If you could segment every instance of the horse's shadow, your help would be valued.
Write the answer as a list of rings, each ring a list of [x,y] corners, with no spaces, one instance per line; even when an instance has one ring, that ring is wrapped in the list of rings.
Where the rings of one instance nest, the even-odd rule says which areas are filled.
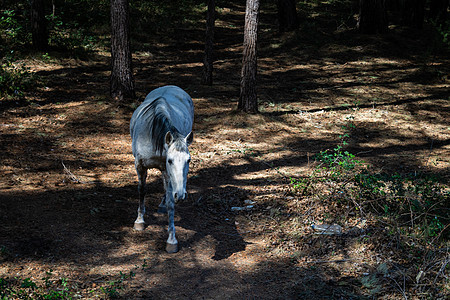
[[[232,202],[224,200],[225,204],[216,205],[210,201],[205,193],[201,192],[194,193],[190,193],[188,199],[176,204],[175,213],[178,219],[175,223],[176,227],[182,228],[182,231],[193,232],[193,234],[180,234],[181,232],[177,231],[178,246],[180,251],[192,248],[198,243],[202,241],[209,236],[215,241],[213,260],[220,260],[228,258],[234,253],[245,250],[247,243],[236,228],[236,214],[227,208]],[[147,217],[148,226],[154,225],[167,227],[167,215],[158,211],[158,204],[163,193],[162,185],[162,181],[158,180],[149,184],[154,193],[147,195],[147,210],[149,213]],[[243,194],[242,190],[237,191],[237,187],[228,186],[225,193],[230,195]],[[165,244],[165,239],[160,244],[162,250]],[[234,200],[236,205],[238,200]]]
[[[208,210],[208,208],[202,207],[202,204],[196,204],[195,200],[188,203],[179,204],[180,218],[181,216],[180,225],[187,229],[194,230],[195,234],[191,236],[186,240],[180,243],[181,248],[190,246],[202,240],[208,236],[211,236],[215,242],[214,246],[215,250],[212,260],[220,260],[228,258],[234,253],[244,251],[248,242],[246,242],[236,227],[236,215],[230,211],[222,211],[218,213],[214,213]],[[192,210],[192,206],[196,207],[195,211],[196,217],[193,218],[187,214],[187,210]],[[191,199],[199,196],[195,194],[191,195]]]

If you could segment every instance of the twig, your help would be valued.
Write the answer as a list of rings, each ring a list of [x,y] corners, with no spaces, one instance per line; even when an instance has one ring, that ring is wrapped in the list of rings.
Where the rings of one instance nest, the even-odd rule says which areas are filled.
[[[391,277],[387,277],[394,281],[398,288],[402,294],[405,300],[407,300],[408,299],[406,294],[404,290],[400,285],[394,278]],[[404,286],[405,284],[405,283],[404,281]],[[405,280],[405,276],[404,279]]]
[[[368,153],[373,152],[373,150],[369,150],[367,151],[363,151],[356,153],[357,156],[361,154],[365,154]]]
[[[83,181],[77,178],[65,165],[63,161],[61,162],[63,167],[64,167],[64,170],[66,174],[72,182],[84,184],[89,182],[87,182]]]
[[[436,275],[435,280],[434,278],[433,284],[435,284],[440,274],[443,273],[443,272],[447,266],[450,262],[450,256],[447,256],[445,260],[443,262],[440,269]]]
[[[340,259],[338,260],[322,260],[310,261],[305,262],[307,263],[340,263],[350,261],[355,261],[355,259]]]
[[[433,244],[436,239],[440,237],[443,232],[450,226],[450,223],[446,225],[433,239],[430,244]]]
[[[272,165],[271,165],[265,161],[264,160],[260,160],[260,162],[264,163],[266,165],[272,169],[273,169],[279,174],[285,178],[289,179],[293,176],[288,176],[288,175],[283,173],[277,169]]]
[[[400,285],[393,277],[389,276],[387,277],[394,281],[398,287],[400,291],[403,295],[404,299],[406,300],[408,299],[405,291],[406,289],[406,277],[404,273],[400,270],[398,266],[394,264],[395,268],[402,274],[403,278],[403,289]]]

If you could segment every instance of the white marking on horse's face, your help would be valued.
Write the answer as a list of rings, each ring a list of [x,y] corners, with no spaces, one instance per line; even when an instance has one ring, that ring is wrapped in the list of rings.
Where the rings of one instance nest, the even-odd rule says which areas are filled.
[[[186,145],[186,150],[180,151],[175,145],[171,145],[168,149],[167,153],[166,166],[166,171],[169,177],[172,188],[172,194],[175,201],[182,200],[186,197],[186,186],[187,176],[189,169],[190,155]]]

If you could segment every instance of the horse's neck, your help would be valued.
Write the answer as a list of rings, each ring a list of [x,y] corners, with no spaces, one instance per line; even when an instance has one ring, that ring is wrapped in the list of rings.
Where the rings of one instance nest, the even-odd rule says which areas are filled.
[[[172,134],[179,133],[178,129],[176,128],[176,124],[172,121],[172,117],[169,110],[165,107],[163,108],[159,108],[159,110],[157,113],[161,119],[162,123],[164,124],[164,128],[166,132],[170,130]]]
[[[154,117],[152,129],[152,138],[155,142],[156,146],[156,151],[164,154],[164,149],[165,137],[168,131],[171,133],[173,138],[179,138],[181,135],[177,128],[174,125],[170,118],[168,110],[163,107],[161,107],[156,110]]]

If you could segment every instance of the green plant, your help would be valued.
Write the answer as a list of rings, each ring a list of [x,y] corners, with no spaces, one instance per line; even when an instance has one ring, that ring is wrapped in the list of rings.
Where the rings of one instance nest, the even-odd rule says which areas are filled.
[[[315,155],[316,166],[310,176],[298,179],[290,177],[290,189],[293,194],[304,196],[312,195],[324,201],[330,199],[335,203],[348,207],[353,210],[355,215],[365,216],[370,213],[383,218],[385,224],[389,224],[390,235],[399,235],[417,239],[417,243],[437,243],[441,241],[445,241],[448,234],[450,215],[448,208],[449,204],[449,195],[448,188],[440,184],[438,177],[422,174],[381,173],[373,171],[370,166],[357,159],[355,155],[344,149],[351,132],[356,129],[353,116],[348,116],[342,128],[343,132],[339,137],[342,142],[332,149],[324,150]],[[308,190],[317,192],[307,194]]]
[[[0,245],[0,257],[9,255],[9,252],[6,246],[2,245]]]
[[[436,177],[422,174],[400,174],[372,173],[367,169],[354,176],[354,182],[357,188],[355,198],[363,204],[372,200],[376,200],[379,207],[381,207],[381,213],[385,216],[391,217],[395,222],[400,222],[397,227],[407,226],[411,228],[415,228],[415,232],[420,232],[425,240],[431,237],[436,237],[446,229],[450,216],[447,208],[449,199],[448,191],[441,185]],[[371,210],[378,213],[376,206],[372,206]]]
[[[424,224],[422,227],[422,229],[427,236],[434,237],[438,236],[438,235],[444,228],[445,227],[438,216],[433,216],[435,217],[430,220],[425,220]]]
[[[435,22],[431,22],[434,27],[443,44],[447,45],[445,46],[450,46],[450,21],[446,21],[440,24],[439,24]]]
[[[46,53],[42,55],[42,59],[45,61],[49,61],[51,58],[49,54],[47,53]]]
[[[0,278],[0,300],[19,299],[40,299],[53,300],[62,299],[60,300],[68,299],[72,299],[72,293],[70,292],[67,280],[63,278],[56,280],[50,280],[53,274],[51,269],[44,278],[44,285],[41,285],[30,278],[20,279],[21,278],[8,279]]]
[[[347,139],[350,138],[350,132],[356,128],[356,126],[354,123],[354,117],[355,116],[351,115],[346,118],[346,123],[341,126],[343,133],[339,136],[341,143],[331,150],[327,149],[316,154],[315,159],[322,163],[318,166],[325,170],[329,170],[331,175],[334,177],[339,177],[344,173],[355,169],[357,166],[362,164],[362,162],[356,159],[356,156],[348,151],[344,151],[343,148],[344,146],[349,145]]]
[[[357,159],[355,155],[343,149],[348,143],[347,140],[350,136],[350,132],[356,128],[353,115],[352,115],[348,117],[347,116],[345,125],[341,126],[344,132],[343,134],[339,135],[340,143],[334,148],[321,151],[314,156],[317,164],[311,175],[305,178],[299,179],[290,177],[291,190],[294,194],[307,195],[308,190],[314,190],[313,185],[320,181],[326,181],[329,179],[336,181],[348,182],[348,177],[354,176],[357,168],[363,165],[363,162]],[[335,192],[341,188],[337,187]],[[339,194],[343,194],[342,190]]]
[[[2,37],[6,39],[6,44],[8,44],[9,48],[15,48],[22,45],[30,42],[30,34],[27,32],[25,23],[27,19],[21,15],[20,10],[11,9],[7,9],[0,13],[0,38]],[[0,50],[3,48],[0,46]]]
[[[6,289],[7,283],[7,281],[5,280],[6,279],[0,278],[0,296],[4,295],[1,293]]]
[[[89,50],[93,50],[94,46],[98,43],[97,39],[87,31],[87,29],[81,26],[78,22],[74,21],[63,21],[64,13],[61,13],[61,15],[55,15],[53,14],[45,16],[48,21],[49,33],[49,44],[55,46],[55,47],[72,51]]]
[[[23,64],[14,64],[12,58],[9,57],[4,59],[0,66],[0,97],[4,97],[7,96],[12,97],[19,98],[23,97],[26,90],[27,90],[36,83],[37,79],[29,70],[30,69]]]
[[[290,177],[290,183],[293,190],[297,192],[303,192],[307,188],[310,183],[310,178],[312,177],[309,177],[298,179]]]
[[[119,274],[119,279],[110,281],[108,285],[108,286],[100,288],[102,292],[106,295],[111,298],[117,298],[121,295],[119,291],[125,286],[123,284],[125,280],[131,279],[135,276],[135,272],[131,271],[127,274],[124,273],[120,271]]]
[[[36,283],[35,283],[29,278],[25,278],[27,279],[24,279],[21,285],[22,288],[28,288],[35,289],[37,287]]]
[[[259,156],[259,154],[258,150],[252,149],[254,148],[248,147],[246,144],[246,148],[240,149],[232,149],[228,151],[227,150],[227,154],[236,153],[241,153],[245,156],[255,157]]]
[[[339,135],[339,137],[343,146],[348,145],[348,143],[346,139],[350,137],[349,133],[353,130],[356,129],[356,126],[353,121],[354,121],[354,116],[352,115],[347,117],[346,118],[346,124],[341,126],[344,132],[343,134]],[[358,103],[355,103],[355,106],[358,107]]]
[[[337,172],[341,170],[349,171],[355,169],[356,166],[362,163],[361,161],[357,160],[355,155],[347,151],[343,151],[341,145],[337,145],[332,151],[328,149],[317,154],[315,158],[323,164],[319,165],[323,167],[322,168]]]

